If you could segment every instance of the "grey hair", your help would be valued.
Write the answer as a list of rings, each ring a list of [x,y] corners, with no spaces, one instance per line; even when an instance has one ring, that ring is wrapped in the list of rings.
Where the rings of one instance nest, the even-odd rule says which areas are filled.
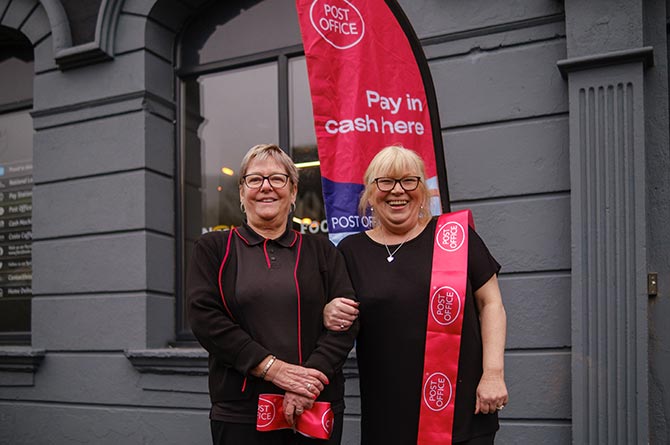
[[[240,186],[243,182],[243,178],[247,173],[249,165],[253,159],[264,160],[270,158],[274,160],[284,168],[292,184],[297,187],[299,179],[298,170],[290,157],[278,146],[274,144],[261,144],[251,147],[244,157],[240,167]]]

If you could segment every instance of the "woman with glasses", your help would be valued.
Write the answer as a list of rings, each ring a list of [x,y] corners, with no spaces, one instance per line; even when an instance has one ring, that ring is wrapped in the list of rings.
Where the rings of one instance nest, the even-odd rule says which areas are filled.
[[[325,325],[331,330],[343,332],[360,315],[360,330],[356,344],[360,383],[362,419],[361,424],[361,443],[366,445],[387,444],[408,445],[417,443],[422,397],[430,398],[434,393],[423,383],[428,317],[429,310],[441,310],[430,297],[433,251],[437,221],[429,212],[430,193],[425,183],[425,168],[422,160],[414,151],[392,145],[379,152],[371,162],[364,176],[365,189],[360,200],[359,210],[364,215],[369,209],[374,217],[374,227],[368,231],[347,237],[339,243],[359,302],[341,297],[328,304],[324,312]],[[498,428],[498,412],[509,401],[503,371],[506,318],[497,281],[499,266],[475,231],[470,229],[467,238],[467,262],[463,259],[463,270],[467,269],[466,290],[459,349],[456,356],[457,378],[451,442],[462,444],[491,444]],[[450,352],[442,348],[437,355]],[[442,409],[438,399],[435,410]]]
[[[340,444],[344,406],[344,380],[342,367],[353,344],[358,329],[355,320],[346,323],[347,331],[336,332],[325,330],[322,315],[324,306],[336,296],[353,298],[353,291],[342,256],[326,238],[301,234],[291,229],[290,218],[297,197],[298,172],[291,159],[276,145],[258,145],[251,148],[242,161],[239,188],[242,210],[246,215],[246,223],[229,231],[207,233],[196,243],[189,268],[186,287],[189,303],[189,320],[196,338],[209,353],[209,389],[211,401],[210,422],[214,444],[276,445],[301,444]]]

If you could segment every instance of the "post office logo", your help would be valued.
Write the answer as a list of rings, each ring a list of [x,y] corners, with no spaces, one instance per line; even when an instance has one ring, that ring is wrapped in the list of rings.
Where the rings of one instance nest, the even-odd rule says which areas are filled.
[[[323,428],[326,433],[330,436],[332,432],[334,421],[334,414],[332,410],[333,409],[328,408],[323,414],[321,419],[321,423]]]
[[[329,43],[334,47],[342,50],[350,48],[354,46],[360,42],[365,32],[365,24],[362,15],[358,10],[350,1],[344,0],[314,0],[310,8],[310,18],[312,25],[319,34]]]
[[[257,427],[260,428],[266,427],[272,423],[275,417],[276,413],[276,409],[274,403],[271,401],[262,397],[259,397],[258,409],[257,416]]]
[[[439,229],[436,238],[436,245],[447,252],[453,252],[458,250],[464,244],[465,238],[465,231],[462,225],[455,221],[449,221]]]
[[[435,372],[428,377],[424,385],[423,392],[423,397],[425,405],[430,409],[437,412],[441,411],[448,406],[452,398],[452,386],[448,377],[443,372]]]
[[[436,290],[431,297],[430,306],[431,315],[436,322],[443,326],[447,326],[453,323],[458,317],[462,309],[460,296],[456,290],[449,286],[442,286]]]

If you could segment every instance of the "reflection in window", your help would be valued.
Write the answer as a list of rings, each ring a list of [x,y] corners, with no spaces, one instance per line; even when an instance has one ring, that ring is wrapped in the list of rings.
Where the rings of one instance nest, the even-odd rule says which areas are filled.
[[[227,71],[210,75],[200,76],[197,80],[200,89],[192,91],[199,95],[201,122],[198,130],[201,170],[201,188],[202,222],[201,233],[214,229],[227,228],[240,225],[244,217],[241,212],[238,187],[239,181],[239,167],[244,155],[251,146],[261,143],[275,143],[278,139],[278,94],[276,86],[277,71],[276,64],[272,63]]]

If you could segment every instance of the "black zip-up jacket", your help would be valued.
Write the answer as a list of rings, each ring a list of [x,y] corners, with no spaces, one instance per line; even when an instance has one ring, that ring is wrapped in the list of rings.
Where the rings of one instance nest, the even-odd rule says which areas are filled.
[[[261,393],[283,393],[284,391],[272,384],[251,376],[250,372],[267,356],[272,354],[287,362],[317,369],[324,373],[330,382],[317,400],[332,402],[333,412],[343,411],[344,380],[342,368],[358,331],[357,321],[347,332],[327,331],[323,324],[323,307],[335,297],[355,298],[342,255],[326,238],[302,234],[289,229],[277,241],[266,240],[246,225],[231,231],[206,233],[195,244],[187,277],[186,287],[189,319],[193,332],[200,343],[209,353],[209,390],[212,403],[239,401],[246,421],[255,423],[257,396]],[[253,249],[262,249],[269,263],[268,244],[274,243],[277,248],[290,248],[298,263],[282,269],[297,283],[296,293],[300,301],[287,301],[286,304],[300,309],[300,330],[303,363],[297,363],[297,315],[292,321],[280,319],[271,311],[256,311],[252,319],[247,317],[236,297],[235,286],[239,274],[246,273],[242,264]],[[278,324],[285,324],[286,346],[272,351],[254,338],[249,332],[260,332],[272,323],[275,332]],[[270,285],[266,293],[274,292]],[[257,304],[262,304],[262,294]]]

